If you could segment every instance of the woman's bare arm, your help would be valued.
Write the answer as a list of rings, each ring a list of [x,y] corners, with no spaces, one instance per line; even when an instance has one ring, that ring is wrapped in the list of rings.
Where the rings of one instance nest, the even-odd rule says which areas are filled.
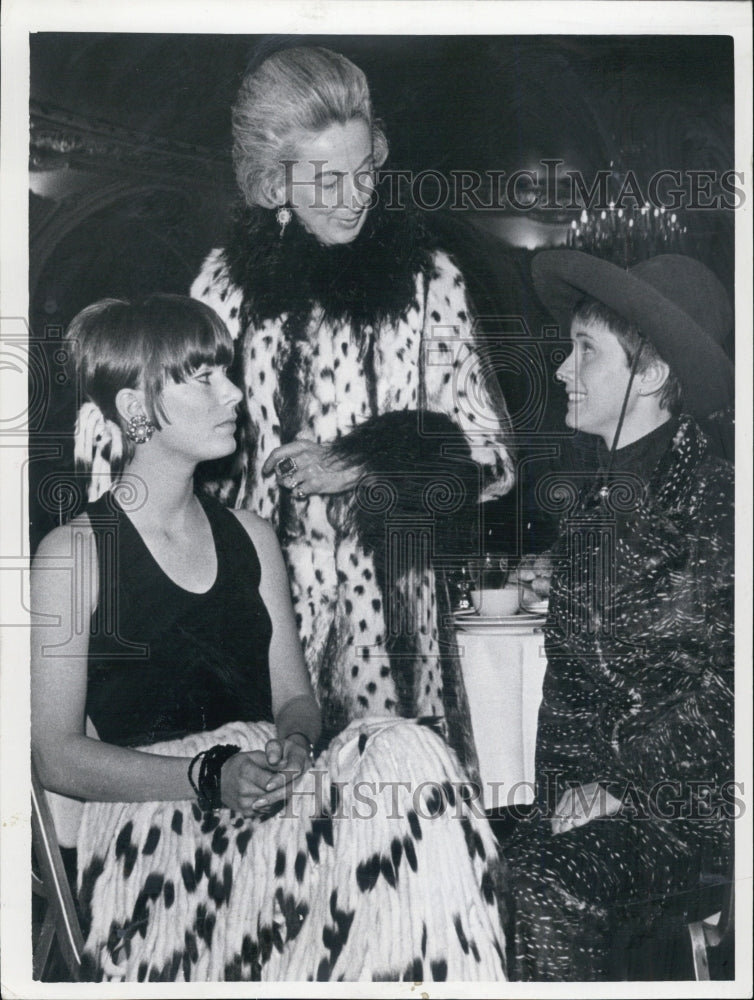
[[[270,523],[248,511],[234,512],[254,542],[262,568],[260,592],[272,620],[273,632],[270,647],[269,658],[274,716],[279,734],[283,738],[294,732],[303,732],[313,744],[320,735],[320,714],[310,682],[296,625],[286,568],[276,535]]]
[[[97,566],[92,530],[85,516],[51,532],[41,543],[32,567],[31,584],[32,629],[31,640],[31,738],[43,785],[53,791],[88,799],[107,801],[146,801],[187,799],[193,796],[187,773],[189,759],[159,756],[114,746],[85,736],[85,712],[90,618],[97,601]]]

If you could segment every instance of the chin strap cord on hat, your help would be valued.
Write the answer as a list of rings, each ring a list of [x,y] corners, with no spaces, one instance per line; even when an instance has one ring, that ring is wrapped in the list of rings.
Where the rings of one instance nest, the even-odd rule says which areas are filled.
[[[644,344],[643,338],[639,345],[631,365],[629,379],[626,389],[618,422],[611,446],[607,465],[605,470],[601,473],[599,493],[602,502],[606,501],[610,477],[627,408],[630,392],[638,367]]]

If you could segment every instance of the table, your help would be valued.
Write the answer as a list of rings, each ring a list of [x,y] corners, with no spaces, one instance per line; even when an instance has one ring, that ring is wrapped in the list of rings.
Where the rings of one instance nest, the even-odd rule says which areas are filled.
[[[485,809],[531,804],[534,800],[535,756],[537,718],[546,666],[544,649],[543,618],[519,616],[505,624],[470,616],[455,618],[456,636],[483,787],[482,801]]]

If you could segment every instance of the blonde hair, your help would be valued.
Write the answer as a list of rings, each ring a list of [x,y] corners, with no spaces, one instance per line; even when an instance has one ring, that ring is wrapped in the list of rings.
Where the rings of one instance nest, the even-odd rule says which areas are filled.
[[[273,192],[282,182],[284,168],[282,161],[294,154],[297,137],[305,134],[318,133],[334,124],[346,125],[354,119],[363,121],[371,131],[375,166],[379,167],[385,162],[388,152],[387,139],[373,116],[368,84],[364,72],[342,55],[319,47],[293,47],[276,52],[244,78],[232,110],[233,139],[233,160],[237,182],[247,204],[271,208],[279,206]]]

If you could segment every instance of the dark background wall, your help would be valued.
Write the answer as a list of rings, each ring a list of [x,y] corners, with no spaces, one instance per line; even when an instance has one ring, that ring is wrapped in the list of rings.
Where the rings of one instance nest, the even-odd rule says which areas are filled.
[[[615,186],[632,169],[643,186],[659,169],[726,171],[733,167],[733,46],[730,37],[580,36],[301,36],[171,35],[44,33],[31,36],[30,323],[44,383],[37,429],[60,439],[52,455],[39,452],[31,467],[32,541],[81,503],[80,490],[60,488],[61,468],[71,478],[70,432],[77,400],[66,375],[58,338],[81,307],[103,296],[138,296],[157,290],[186,292],[205,253],[221,241],[235,194],[230,159],[230,106],[245,68],[282,44],[322,44],[346,54],[365,70],[391,145],[388,168],[439,172],[535,169],[544,157],[556,157],[589,180],[600,170],[610,170]],[[468,271],[480,311],[522,316],[535,338],[545,318],[528,284],[528,263],[533,248],[560,243],[578,211],[535,208],[527,212],[467,210],[435,215]],[[701,258],[733,293],[733,211],[692,209],[680,214],[686,229],[680,249]],[[514,365],[500,376],[514,412],[525,415],[530,391],[525,373]],[[545,424],[559,420],[557,395],[546,401]]]

